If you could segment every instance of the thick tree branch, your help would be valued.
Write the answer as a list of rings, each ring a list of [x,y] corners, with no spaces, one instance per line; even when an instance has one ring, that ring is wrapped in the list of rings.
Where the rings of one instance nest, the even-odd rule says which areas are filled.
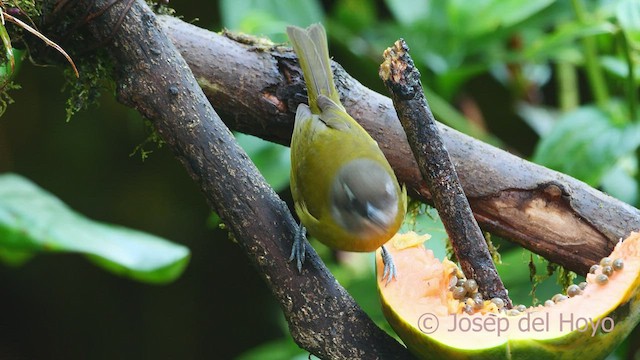
[[[630,231],[640,229],[640,211],[604,194],[573,178],[523,160],[506,152],[471,138],[441,124],[439,129],[459,176],[476,218],[483,229],[508,238],[555,262],[584,274],[592,264],[610,252],[617,241],[627,236]],[[210,101],[231,128],[283,144],[289,143],[296,106],[305,96],[301,73],[292,52],[282,47],[267,49],[238,42],[165,15],[160,22],[191,68]],[[368,89],[349,76],[339,65],[334,64],[334,73],[342,101],[348,111],[378,142],[400,179],[421,199],[430,198],[390,99]]]
[[[436,208],[451,242],[458,261],[466,277],[477,281],[478,289],[486,299],[501,298],[508,309],[513,306],[496,268],[484,237],[475,219],[447,150],[444,145],[424,93],[419,73],[409,53],[409,49],[404,40],[400,39],[384,51],[383,56],[384,60],[380,67],[379,75],[392,96],[394,106],[399,117],[422,175],[432,196]]]
[[[128,13],[124,10],[127,2],[119,2],[87,25],[90,35],[83,45],[88,47],[109,37],[122,14],[127,14],[107,48],[116,63],[117,99],[123,103],[136,109],[153,122],[158,131],[193,178],[201,187],[208,201],[222,218],[265,280],[282,307],[289,323],[291,333],[298,344],[322,358],[343,359],[375,358],[394,359],[411,358],[406,349],[374,324],[330,274],[313,250],[309,249],[302,275],[298,274],[294,266],[287,261],[296,225],[287,207],[266,183],[212,108],[181,56],[159,26],[154,15],[143,1],[136,0]],[[77,16],[84,16],[84,8],[100,9],[112,2],[108,0],[80,0],[75,4]]]

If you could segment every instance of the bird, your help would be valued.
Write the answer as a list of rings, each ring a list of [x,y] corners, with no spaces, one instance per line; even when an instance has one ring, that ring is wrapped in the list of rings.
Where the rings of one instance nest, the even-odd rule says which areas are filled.
[[[290,260],[296,262],[297,268],[301,271],[305,255],[306,232],[332,249],[356,252],[369,252],[381,248],[384,265],[383,278],[388,282],[398,275],[390,255],[383,245],[398,232],[405,216],[407,204],[406,187],[401,187],[390,165],[377,143],[347,112],[342,104],[333,79],[325,29],[319,22],[304,29],[296,26],[287,26],[287,33],[303,73],[308,95],[308,104],[301,103],[297,108],[291,142],[291,162],[290,185],[295,210],[301,223],[294,237]]]

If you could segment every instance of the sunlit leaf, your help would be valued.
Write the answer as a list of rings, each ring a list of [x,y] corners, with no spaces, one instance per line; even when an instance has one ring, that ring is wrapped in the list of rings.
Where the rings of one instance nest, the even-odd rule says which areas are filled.
[[[430,2],[427,0],[384,0],[387,6],[397,21],[403,24],[407,25],[428,16],[429,12]]]
[[[516,110],[519,116],[541,137],[547,136],[552,130],[558,117],[558,111],[550,108],[544,108],[540,106],[535,106],[525,102],[521,102],[517,104]]]
[[[465,0],[457,0],[453,1],[447,1],[447,13],[453,22],[452,25],[464,31],[468,37],[473,36],[477,36],[494,33],[497,30],[504,28],[512,27],[524,21],[529,19],[553,3],[555,0],[495,0],[470,2]]]
[[[636,49],[640,49],[640,3],[636,0],[621,0],[616,7],[616,17],[624,33],[628,40]]]
[[[190,254],[187,248],[150,234],[118,226],[92,221],[73,211],[60,200],[23,177],[13,174],[0,175],[0,247],[9,250],[4,253],[15,260],[29,252],[67,252],[84,254],[95,263],[115,273],[135,279],[150,282],[168,282],[178,277],[187,265]]]
[[[629,74],[629,68],[625,60],[617,57],[611,56],[602,56],[600,59],[600,64],[604,70],[622,80],[628,79]],[[640,69],[638,66],[634,66],[634,79],[636,83],[640,83]]]
[[[638,123],[627,122],[620,124],[609,115],[596,107],[583,107],[562,116],[549,134],[540,141],[535,151],[534,158],[535,162],[573,176],[584,181],[593,186],[598,185],[605,173],[611,169],[619,159],[635,150],[640,144],[640,127]]]
[[[502,0],[495,0],[491,2],[492,6],[491,10],[494,16],[500,19],[500,25],[505,27],[514,25],[529,19],[556,1],[554,0],[510,0],[506,1]]]
[[[10,78],[13,73],[15,69],[15,59],[12,45],[11,40],[5,27],[3,21],[0,25],[0,39],[2,42],[4,48],[4,52],[0,52],[2,54],[0,57],[4,74],[0,77],[0,81],[3,87]]]
[[[286,25],[290,25],[307,26],[313,23],[322,21],[324,15],[320,2],[316,0],[220,0],[221,17],[223,26],[232,30],[245,32],[260,35],[265,35],[271,37],[275,41],[284,41],[283,35]]]

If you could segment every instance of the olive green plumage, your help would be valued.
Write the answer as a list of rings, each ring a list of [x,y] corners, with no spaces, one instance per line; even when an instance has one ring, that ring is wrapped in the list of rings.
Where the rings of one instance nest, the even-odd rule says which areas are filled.
[[[347,113],[341,103],[333,81],[325,31],[319,23],[306,28],[288,27],[287,32],[304,74],[309,98],[309,106],[302,104],[298,107],[291,144],[291,187],[296,211],[302,223],[315,238],[332,248],[349,251],[372,251],[381,246],[397,232],[405,215],[406,207],[406,193],[399,185],[391,167],[376,143],[364,129]]]

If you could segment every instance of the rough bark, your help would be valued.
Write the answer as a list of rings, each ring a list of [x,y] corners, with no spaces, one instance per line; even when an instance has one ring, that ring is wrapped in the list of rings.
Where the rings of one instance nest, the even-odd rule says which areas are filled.
[[[485,299],[501,298],[508,309],[512,308],[512,303],[496,268],[484,237],[475,219],[447,150],[443,142],[425,96],[420,78],[420,74],[409,53],[409,49],[404,40],[400,39],[384,51],[384,60],[380,67],[379,75],[392,96],[393,103],[417,163],[451,243],[458,261],[466,277],[477,281],[478,289]]]
[[[121,26],[109,42],[108,51],[114,58],[117,99],[124,104],[136,109],[153,123],[156,129],[201,188],[212,208],[219,214],[266,282],[283,309],[294,338],[299,345],[322,358],[341,359],[381,358],[386,359],[406,359],[411,357],[406,349],[374,324],[349,295],[335,280],[312,249],[308,249],[306,262],[301,275],[288,260],[296,224],[285,204],[267,184],[210,105],[184,60],[158,24],[155,16],[143,1],[134,1],[130,11],[126,12],[126,2],[119,2],[85,26],[89,33],[85,47],[108,38],[121,15],[126,14]],[[77,16],[85,16],[83,8],[101,9],[108,5],[110,0],[80,0],[75,3]]]
[[[637,209],[611,197],[573,178],[529,162],[439,124],[439,130],[455,166],[477,221],[483,229],[512,240],[558,264],[584,274],[592,264],[610,252],[617,241],[640,227],[640,213]],[[230,128],[283,144],[289,144],[296,105],[305,100],[303,80],[293,53],[287,48],[280,46],[269,48],[237,41],[170,17],[162,16],[160,22],[189,65],[208,98]],[[341,99],[347,110],[379,143],[401,182],[406,183],[415,196],[429,201],[430,195],[424,183],[390,99],[365,87],[346,73],[338,64],[334,63],[334,72]]]

